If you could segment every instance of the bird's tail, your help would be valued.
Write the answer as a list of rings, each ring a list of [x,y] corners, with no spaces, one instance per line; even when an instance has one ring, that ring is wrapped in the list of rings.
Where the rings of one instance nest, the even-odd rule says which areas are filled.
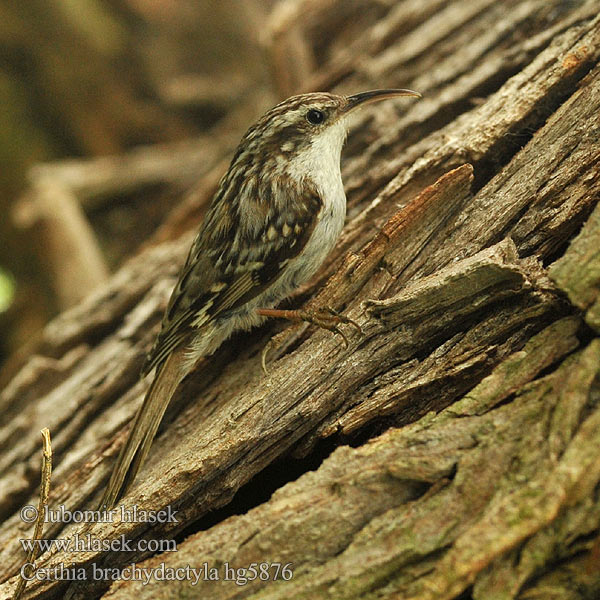
[[[122,447],[98,509],[110,510],[125,493],[133,481],[148,453],[154,437],[171,398],[179,384],[188,372],[184,367],[183,349],[172,352],[168,357],[158,368],[153,381],[136,416],[126,442]]]

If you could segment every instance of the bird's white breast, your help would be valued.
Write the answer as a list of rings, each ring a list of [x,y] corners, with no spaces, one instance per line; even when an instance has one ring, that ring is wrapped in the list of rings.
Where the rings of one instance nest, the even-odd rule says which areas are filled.
[[[345,123],[341,120],[326,129],[320,135],[316,136],[310,146],[299,153],[294,159],[289,172],[299,183],[307,176],[316,187],[323,203],[317,224],[301,255],[289,262],[290,271],[294,271],[291,285],[295,287],[305,282],[320,266],[334,246],[343,228],[346,212],[346,199],[341,176],[340,161],[341,151],[346,135]]]

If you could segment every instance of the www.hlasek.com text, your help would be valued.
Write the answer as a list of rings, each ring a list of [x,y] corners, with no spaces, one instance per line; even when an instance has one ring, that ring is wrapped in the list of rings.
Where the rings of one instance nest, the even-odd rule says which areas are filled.
[[[147,552],[177,552],[177,545],[175,540],[163,539],[140,539],[134,540],[126,538],[124,534],[112,539],[101,539],[90,534],[80,535],[76,532],[72,537],[53,539],[19,539],[25,553],[38,549],[40,553],[55,550],[61,552]]]

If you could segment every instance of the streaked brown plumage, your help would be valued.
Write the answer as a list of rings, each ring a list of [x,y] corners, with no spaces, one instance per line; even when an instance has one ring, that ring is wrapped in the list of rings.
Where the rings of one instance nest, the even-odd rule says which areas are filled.
[[[159,335],[143,369],[143,376],[156,367],[156,375],[138,412],[128,439],[122,449],[100,505],[111,509],[133,480],[145,457],[173,392],[199,358],[212,354],[234,331],[253,327],[265,319],[256,311],[274,306],[315,273],[336,242],[345,220],[345,199],[340,170],[340,155],[346,132],[345,117],[355,108],[369,102],[404,95],[419,96],[410,90],[378,90],[347,97],[326,93],[312,93],[289,98],[266,113],[243,137],[192,246],[168,305]]]

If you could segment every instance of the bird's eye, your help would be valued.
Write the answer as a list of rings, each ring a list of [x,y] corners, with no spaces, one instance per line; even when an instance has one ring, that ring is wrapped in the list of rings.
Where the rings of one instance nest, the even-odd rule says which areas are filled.
[[[325,120],[325,112],[315,109],[311,109],[306,113],[306,118],[308,122],[314,125],[317,125],[321,123]]]

